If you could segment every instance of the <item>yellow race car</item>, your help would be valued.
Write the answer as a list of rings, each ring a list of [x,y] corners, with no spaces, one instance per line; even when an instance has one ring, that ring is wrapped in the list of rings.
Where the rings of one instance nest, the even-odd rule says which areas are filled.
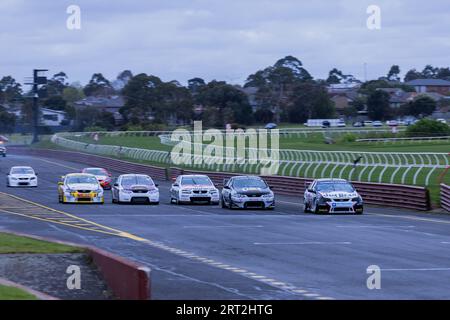
[[[58,183],[58,199],[60,203],[89,203],[104,204],[104,192],[99,182],[95,176],[91,174],[79,173],[73,173],[62,177],[62,181]]]

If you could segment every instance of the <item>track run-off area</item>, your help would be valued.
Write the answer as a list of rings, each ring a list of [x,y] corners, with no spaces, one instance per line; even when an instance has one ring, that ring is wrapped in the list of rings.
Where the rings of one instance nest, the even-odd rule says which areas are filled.
[[[277,196],[275,211],[249,210],[226,210],[219,206],[193,205],[169,205],[169,181],[156,181],[160,184],[161,204],[157,206],[112,204],[110,193],[106,191],[105,205],[64,205],[58,203],[57,183],[62,175],[80,171],[84,164],[10,154],[0,161],[0,230],[10,230],[83,244],[89,244],[147,265],[152,269],[152,295],[154,299],[450,299],[450,217],[444,214],[409,211],[382,207],[366,207],[365,215],[315,215],[303,213],[301,196]],[[13,165],[30,165],[38,172],[39,188],[6,188],[6,174]],[[369,290],[367,286],[367,268],[374,265],[381,268],[381,289]]]

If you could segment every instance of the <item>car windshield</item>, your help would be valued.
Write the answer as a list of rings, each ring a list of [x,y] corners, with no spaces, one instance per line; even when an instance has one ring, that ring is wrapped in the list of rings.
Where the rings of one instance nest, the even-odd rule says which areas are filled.
[[[233,183],[233,186],[237,188],[267,188],[267,184],[261,179],[251,178],[247,178],[245,179],[235,179]]]
[[[347,192],[354,192],[354,188],[353,187],[350,183],[346,182],[319,182],[316,187],[317,191],[322,192],[332,192],[336,191]]]
[[[92,176],[68,176],[66,182],[68,184],[97,184],[98,182],[96,178]]]
[[[92,174],[98,176],[102,176],[107,175],[107,173],[104,169],[96,168],[89,168],[91,169],[86,169],[85,168],[84,173]]]
[[[153,186],[154,184],[153,180],[150,177],[146,176],[126,176],[122,178],[121,182],[122,186],[126,188],[134,185],[138,185]]]
[[[181,183],[183,185],[212,185],[212,183],[208,177],[202,177],[198,176],[200,177],[183,177]]]
[[[34,173],[33,169],[29,168],[12,168],[11,173],[12,174],[34,174]]]

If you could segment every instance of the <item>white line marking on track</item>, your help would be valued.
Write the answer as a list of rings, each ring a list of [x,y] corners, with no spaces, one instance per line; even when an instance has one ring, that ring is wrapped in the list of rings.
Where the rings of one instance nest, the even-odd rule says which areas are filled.
[[[450,271],[450,268],[392,268],[390,269],[381,269],[381,271],[389,272],[400,271]]]
[[[263,225],[249,226],[231,225],[230,226],[226,225],[219,225],[215,226],[207,225],[201,226],[203,225],[196,225],[192,226],[183,226],[183,228],[263,228]]]
[[[256,242],[252,244],[256,245],[350,245],[353,243],[351,242],[325,242],[311,241],[309,242],[286,242],[274,243],[276,242],[270,243],[262,243]]]

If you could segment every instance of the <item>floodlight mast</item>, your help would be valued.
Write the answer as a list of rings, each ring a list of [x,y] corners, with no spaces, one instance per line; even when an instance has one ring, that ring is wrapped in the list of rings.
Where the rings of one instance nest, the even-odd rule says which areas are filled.
[[[49,70],[46,69],[33,69],[33,83],[29,83],[32,85],[32,97],[33,101],[32,112],[32,118],[33,136],[32,143],[35,143],[39,142],[39,116],[40,112],[39,107],[39,86],[47,84],[47,77],[40,74]]]

